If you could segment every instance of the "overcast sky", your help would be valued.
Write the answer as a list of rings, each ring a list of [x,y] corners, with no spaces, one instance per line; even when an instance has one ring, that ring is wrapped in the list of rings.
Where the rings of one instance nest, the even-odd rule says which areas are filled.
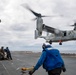
[[[74,28],[69,26],[69,25],[73,24],[76,20],[76,0],[0,0],[0,18],[2,21],[0,24],[0,46],[4,46],[4,47],[8,46],[10,49],[11,50],[34,50],[36,49],[37,51],[41,49],[42,42],[43,43],[46,41],[43,39],[36,39],[35,41],[34,36],[34,32],[36,25],[36,21],[32,21],[33,18],[35,18],[35,16],[21,5],[28,5],[35,11],[44,15],[51,15],[51,16],[55,15],[55,17],[51,17],[43,18],[44,19],[44,23],[49,26],[51,26],[59,29],[66,30],[70,30]],[[58,43],[54,43],[53,46],[65,51],[66,50],[70,50],[68,49],[72,50],[71,49],[75,51],[76,49],[76,41],[71,41],[73,42],[67,42],[62,44],[64,45],[60,46],[59,47]]]

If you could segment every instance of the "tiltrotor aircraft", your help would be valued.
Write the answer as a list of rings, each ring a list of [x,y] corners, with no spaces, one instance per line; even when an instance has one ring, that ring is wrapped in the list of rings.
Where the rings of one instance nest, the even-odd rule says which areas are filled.
[[[43,23],[43,21],[42,17],[46,17],[48,16],[44,16],[39,13],[34,12],[31,8],[27,7],[27,9],[33,13],[36,17],[35,19],[36,21],[36,26],[35,35],[35,39],[39,38],[43,38],[47,41],[46,42],[52,43],[53,42],[59,42],[59,45],[62,45],[62,42],[74,40],[76,40],[76,23],[73,24],[75,25],[71,25],[75,27],[74,28],[73,30],[67,30],[65,31],[61,30],[48,26],[47,25]],[[42,36],[43,31],[47,32],[46,36]],[[51,33],[51,34],[50,35],[50,33]]]

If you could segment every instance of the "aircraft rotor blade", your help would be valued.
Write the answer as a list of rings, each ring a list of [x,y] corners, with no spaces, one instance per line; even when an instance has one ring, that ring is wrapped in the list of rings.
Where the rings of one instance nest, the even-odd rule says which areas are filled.
[[[1,24],[1,20],[0,18],[0,22]]]
[[[72,26],[76,26],[76,23],[72,24],[74,25],[69,25]]]
[[[31,20],[33,20],[34,21],[38,19],[36,18],[35,18]],[[49,16],[40,16],[43,17],[51,17]]]
[[[37,19],[37,18],[33,18],[32,21],[38,20]]]
[[[41,17],[52,17],[50,16],[42,15]]]
[[[42,17],[40,13],[37,13],[31,9],[31,8],[27,6],[26,8],[30,11],[37,17]]]
[[[37,17],[49,17],[51,16],[47,16],[43,15],[43,16],[39,13],[37,13],[34,11],[27,5],[26,8],[24,5],[23,7],[27,9],[31,12]],[[37,19],[36,17],[35,20]]]
[[[69,25],[72,26],[76,26],[74,25]]]
[[[41,15],[41,14],[34,11],[27,5],[25,7],[24,3],[22,6],[27,9],[37,17],[57,17],[54,15],[55,16],[51,16]],[[38,19],[36,18],[34,19],[32,20],[34,20]]]

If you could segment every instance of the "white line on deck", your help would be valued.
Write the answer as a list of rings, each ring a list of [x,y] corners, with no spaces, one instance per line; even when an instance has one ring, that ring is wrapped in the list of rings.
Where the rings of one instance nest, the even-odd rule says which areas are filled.
[[[10,74],[4,64],[3,65],[1,60],[1,63],[4,68],[8,74],[9,75],[10,75]]]

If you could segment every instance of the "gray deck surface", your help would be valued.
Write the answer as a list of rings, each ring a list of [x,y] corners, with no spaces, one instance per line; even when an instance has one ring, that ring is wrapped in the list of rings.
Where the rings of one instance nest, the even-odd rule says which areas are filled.
[[[23,67],[30,67],[35,65],[40,55],[40,53],[32,53],[18,52],[12,52],[12,56],[13,60],[12,61],[10,60],[6,60],[0,61],[0,75],[21,75],[20,68]],[[62,73],[61,75],[76,75],[76,57],[62,56],[64,60],[66,67],[67,70],[66,73]],[[47,72],[41,67],[32,75],[47,75]],[[27,73],[23,75],[28,75],[28,73]]]

